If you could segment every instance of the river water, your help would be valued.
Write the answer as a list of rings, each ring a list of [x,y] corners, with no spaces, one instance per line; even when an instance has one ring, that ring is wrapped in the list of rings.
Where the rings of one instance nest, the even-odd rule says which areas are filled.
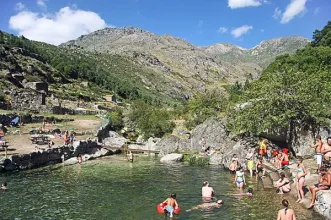
[[[40,169],[13,173],[5,173],[0,176],[0,181],[7,181],[9,189],[7,192],[0,192],[1,203],[0,210],[0,219],[116,219],[128,220],[133,219],[167,219],[156,212],[156,205],[165,199],[172,192],[176,192],[178,201],[183,211],[174,219],[191,219],[260,220],[277,219],[277,211],[282,207],[280,203],[283,198],[289,199],[291,206],[297,212],[297,219],[304,220],[319,220],[323,218],[311,210],[307,210],[296,204],[291,196],[281,196],[276,194],[274,190],[265,190],[248,177],[247,182],[256,191],[253,198],[234,196],[238,191],[234,187],[232,177],[220,167],[194,167],[183,164],[162,165],[153,157],[140,157],[133,165],[123,160],[123,156],[112,156],[87,162],[82,165],[48,167]],[[204,180],[208,180],[216,192],[218,199],[222,199],[225,203],[221,208],[207,211],[184,211],[201,203],[201,185]]]

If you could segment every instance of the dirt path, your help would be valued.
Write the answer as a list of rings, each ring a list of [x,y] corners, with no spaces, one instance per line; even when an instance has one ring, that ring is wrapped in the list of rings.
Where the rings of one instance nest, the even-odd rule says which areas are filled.
[[[41,145],[37,145],[32,143],[30,139],[31,135],[28,134],[31,129],[41,127],[41,123],[36,123],[34,124],[28,124],[20,128],[8,128],[8,131],[4,138],[8,143],[8,155],[19,154],[26,154],[35,151],[35,147],[37,146],[42,149],[48,148],[47,144]],[[96,130],[101,126],[101,119],[77,119],[70,122],[66,122],[59,124],[51,125],[44,127],[49,130],[60,129],[61,131],[66,130],[73,130],[78,134],[76,137],[77,140],[84,140],[89,137],[94,139]],[[50,139],[54,142],[54,146],[59,146],[64,144],[64,140],[58,137]],[[0,157],[5,155],[4,149],[0,148]],[[12,133],[18,131],[22,134],[14,134]],[[89,133],[84,135],[78,135],[83,133]]]

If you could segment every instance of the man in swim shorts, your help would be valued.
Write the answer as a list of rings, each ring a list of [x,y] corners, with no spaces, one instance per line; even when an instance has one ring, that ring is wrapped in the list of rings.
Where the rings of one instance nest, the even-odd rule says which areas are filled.
[[[315,145],[311,145],[310,147],[315,148],[315,154],[316,162],[318,166],[317,173],[318,173],[322,165],[322,161],[323,155],[321,151],[322,149],[323,143],[321,139],[321,136],[319,135],[316,136],[316,141]]]
[[[169,214],[170,218],[174,217],[173,216],[174,211],[177,206],[178,208],[178,204],[176,198],[176,194],[174,193],[172,193],[169,199],[168,197],[163,203],[166,203],[167,205],[164,210]]]
[[[314,206],[316,198],[316,193],[321,190],[326,190],[330,189],[331,183],[331,173],[327,172],[328,171],[324,168],[321,168],[320,173],[320,178],[319,183],[309,187],[310,191],[312,195],[312,198],[310,206],[307,208],[311,208]]]
[[[287,154],[283,152],[282,155],[281,159],[281,163],[282,167],[290,165],[289,164],[289,159],[288,154]]]
[[[221,200],[216,201],[218,202],[208,203],[204,203],[199,205],[185,211],[188,212],[194,210],[200,210],[198,209],[205,210],[210,210],[215,208],[219,208],[223,205],[223,201]]]
[[[204,181],[202,189],[202,197],[205,199],[211,199],[214,195],[214,191],[212,187],[211,188],[208,181]]]

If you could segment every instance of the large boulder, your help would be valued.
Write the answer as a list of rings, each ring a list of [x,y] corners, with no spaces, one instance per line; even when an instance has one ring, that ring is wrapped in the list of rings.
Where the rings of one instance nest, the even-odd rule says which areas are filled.
[[[170,154],[163,156],[160,160],[160,162],[164,163],[173,162],[179,162],[183,161],[183,156],[184,158],[183,154]]]
[[[319,213],[325,217],[326,219],[331,220],[331,191],[328,191],[325,190],[317,192],[317,201],[319,201],[315,203],[314,209]]]
[[[105,146],[121,148],[125,143],[129,141],[129,140],[121,136],[117,133],[113,131],[109,131],[109,137],[108,137],[104,139],[103,138],[103,142]]]
[[[314,154],[314,149],[309,146],[310,145],[311,145],[316,142],[315,141],[317,135],[321,135],[322,141],[325,142],[326,142],[326,138],[329,137],[331,132],[330,131],[328,128],[321,128],[314,133],[313,132],[302,129],[296,131],[297,136],[296,140],[292,146],[297,156],[306,156]]]
[[[159,150],[160,151],[160,155],[166,155],[170,153],[178,152],[183,151],[190,150],[191,143],[186,140],[181,139],[178,137],[173,135],[169,135],[164,137],[161,140],[155,144],[155,150]]]
[[[209,118],[203,123],[199,125],[193,130],[192,135],[192,145],[190,146],[191,150],[196,152],[200,152],[202,148],[202,138],[205,137],[206,143],[205,147],[209,147],[209,146],[221,151],[221,153],[228,151],[229,147],[234,145],[235,143],[231,138],[229,135],[229,131],[226,127],[227,120],[224,118],[218,120],[214,118]]]
[[[246,169],[246,163],[245,159],[250,149],[255,149],[258,139],[254,137],[245,137],[247,138],[240,139],[237,143],[232,146],[228,146],[228,150],[222,155],[222,162],[221,162],[224,166],[228,168],[229,167],[234,154],[236,154],[237,155],[239,160],[238,161],[241,166],[245,169]]]

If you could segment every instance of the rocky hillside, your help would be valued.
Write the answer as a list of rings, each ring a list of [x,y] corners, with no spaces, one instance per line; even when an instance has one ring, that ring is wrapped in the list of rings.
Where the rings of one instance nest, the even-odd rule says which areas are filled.
[[[294,36],[289,37],[285,37],[267,40],[263,41],[259,44],[251,49],[247,49],[233,45],[225,43],[216,44],[206,47],[200,47],[204,52],[212,57],[218,61],[226,61],[235,64],[239,62],[239,65],[258,65],[263,68],[267,66],[278,56],[282,54],[294,54],[297,49],[300,49],[307,45],[310,41],[306,38]]]
[[[262,69],[274,60],[276,56],[286,53],[292,53],[308,44],[309,40],[302,37],[286,37],[264,41],[250,50],[229,44],[217,44],[207,47],[197,47],[189,43],[182,39],[174,37],[170,35],[157,35],[139,28],[127,27],[121,28],[107,28],[82,36],[75,40],[70,41],[61,45],[64,47],[77,48],[81,48],[88,51],[111,54],[120,54],[134,59],[139,63],[165,75],[167,79],[172,79],[177,82],[176,87],[190,91],[203,91],[217,87],[221,84],[233,83],[236,81],[243,81],[249,78],[258,76]]]
[[[252,64],[252,68],[244,68],[239,65],[235,65],[228,62],[217,61],[199,48],[179,38],[174,37],[170,35],[164,35],[160,36],[143,30],[138,28],[128,27],[123,28],[106,28],[80,37],[76,40],[70,41],[62,45],[62,47],[79,48],[92,52],[123,55],[132,58],[138,63],[148,67],[158,72],[166,80],[170,79],[176,82],[176,87],[180,90],[186,90],[191,92],[198,91],[204,91],[208,89],[215,88],[222,84],[232,83],[245,80],[251,74],[262,71],[260,67]]]
[[[7,81],[1,81],[3,87],[8,87],[8,81],[21,88],[26,81],[43,81],[57,84],[50,88],[60,95],[69,90],[68,94],[73,97],[87,96],[99,97],[98,88],[104,89],[116,94],[120,97],[131,100],[140,99],[152,104],[165,104],[174,103],[189,97],[195,93],[216,89],[221,93],[225,92],[222,86],[257,76],[263,70],[261,62],[264,58],[270,60],[280,53],[289,52],[301,47],[300,38],[290,40],[292,44],[271,40],[275,43],[262,43],[251,50],[247,50],[239,47],[227,44],[219,44],[204,48],[200,48],[187,42],[182,39],[167,35],[160,36],[138,28],[126,27],[124,28],[107,28],[82,36],[75,40],[65,43],[58,47],[40,42],[31,41],[23,37],[17,37],[0,31],[0,40],[1,50],[5,55],[1,57],[0,76]],[[87,80],[94,89],[84,88],[82,92],[62,82],[79,83]]]

